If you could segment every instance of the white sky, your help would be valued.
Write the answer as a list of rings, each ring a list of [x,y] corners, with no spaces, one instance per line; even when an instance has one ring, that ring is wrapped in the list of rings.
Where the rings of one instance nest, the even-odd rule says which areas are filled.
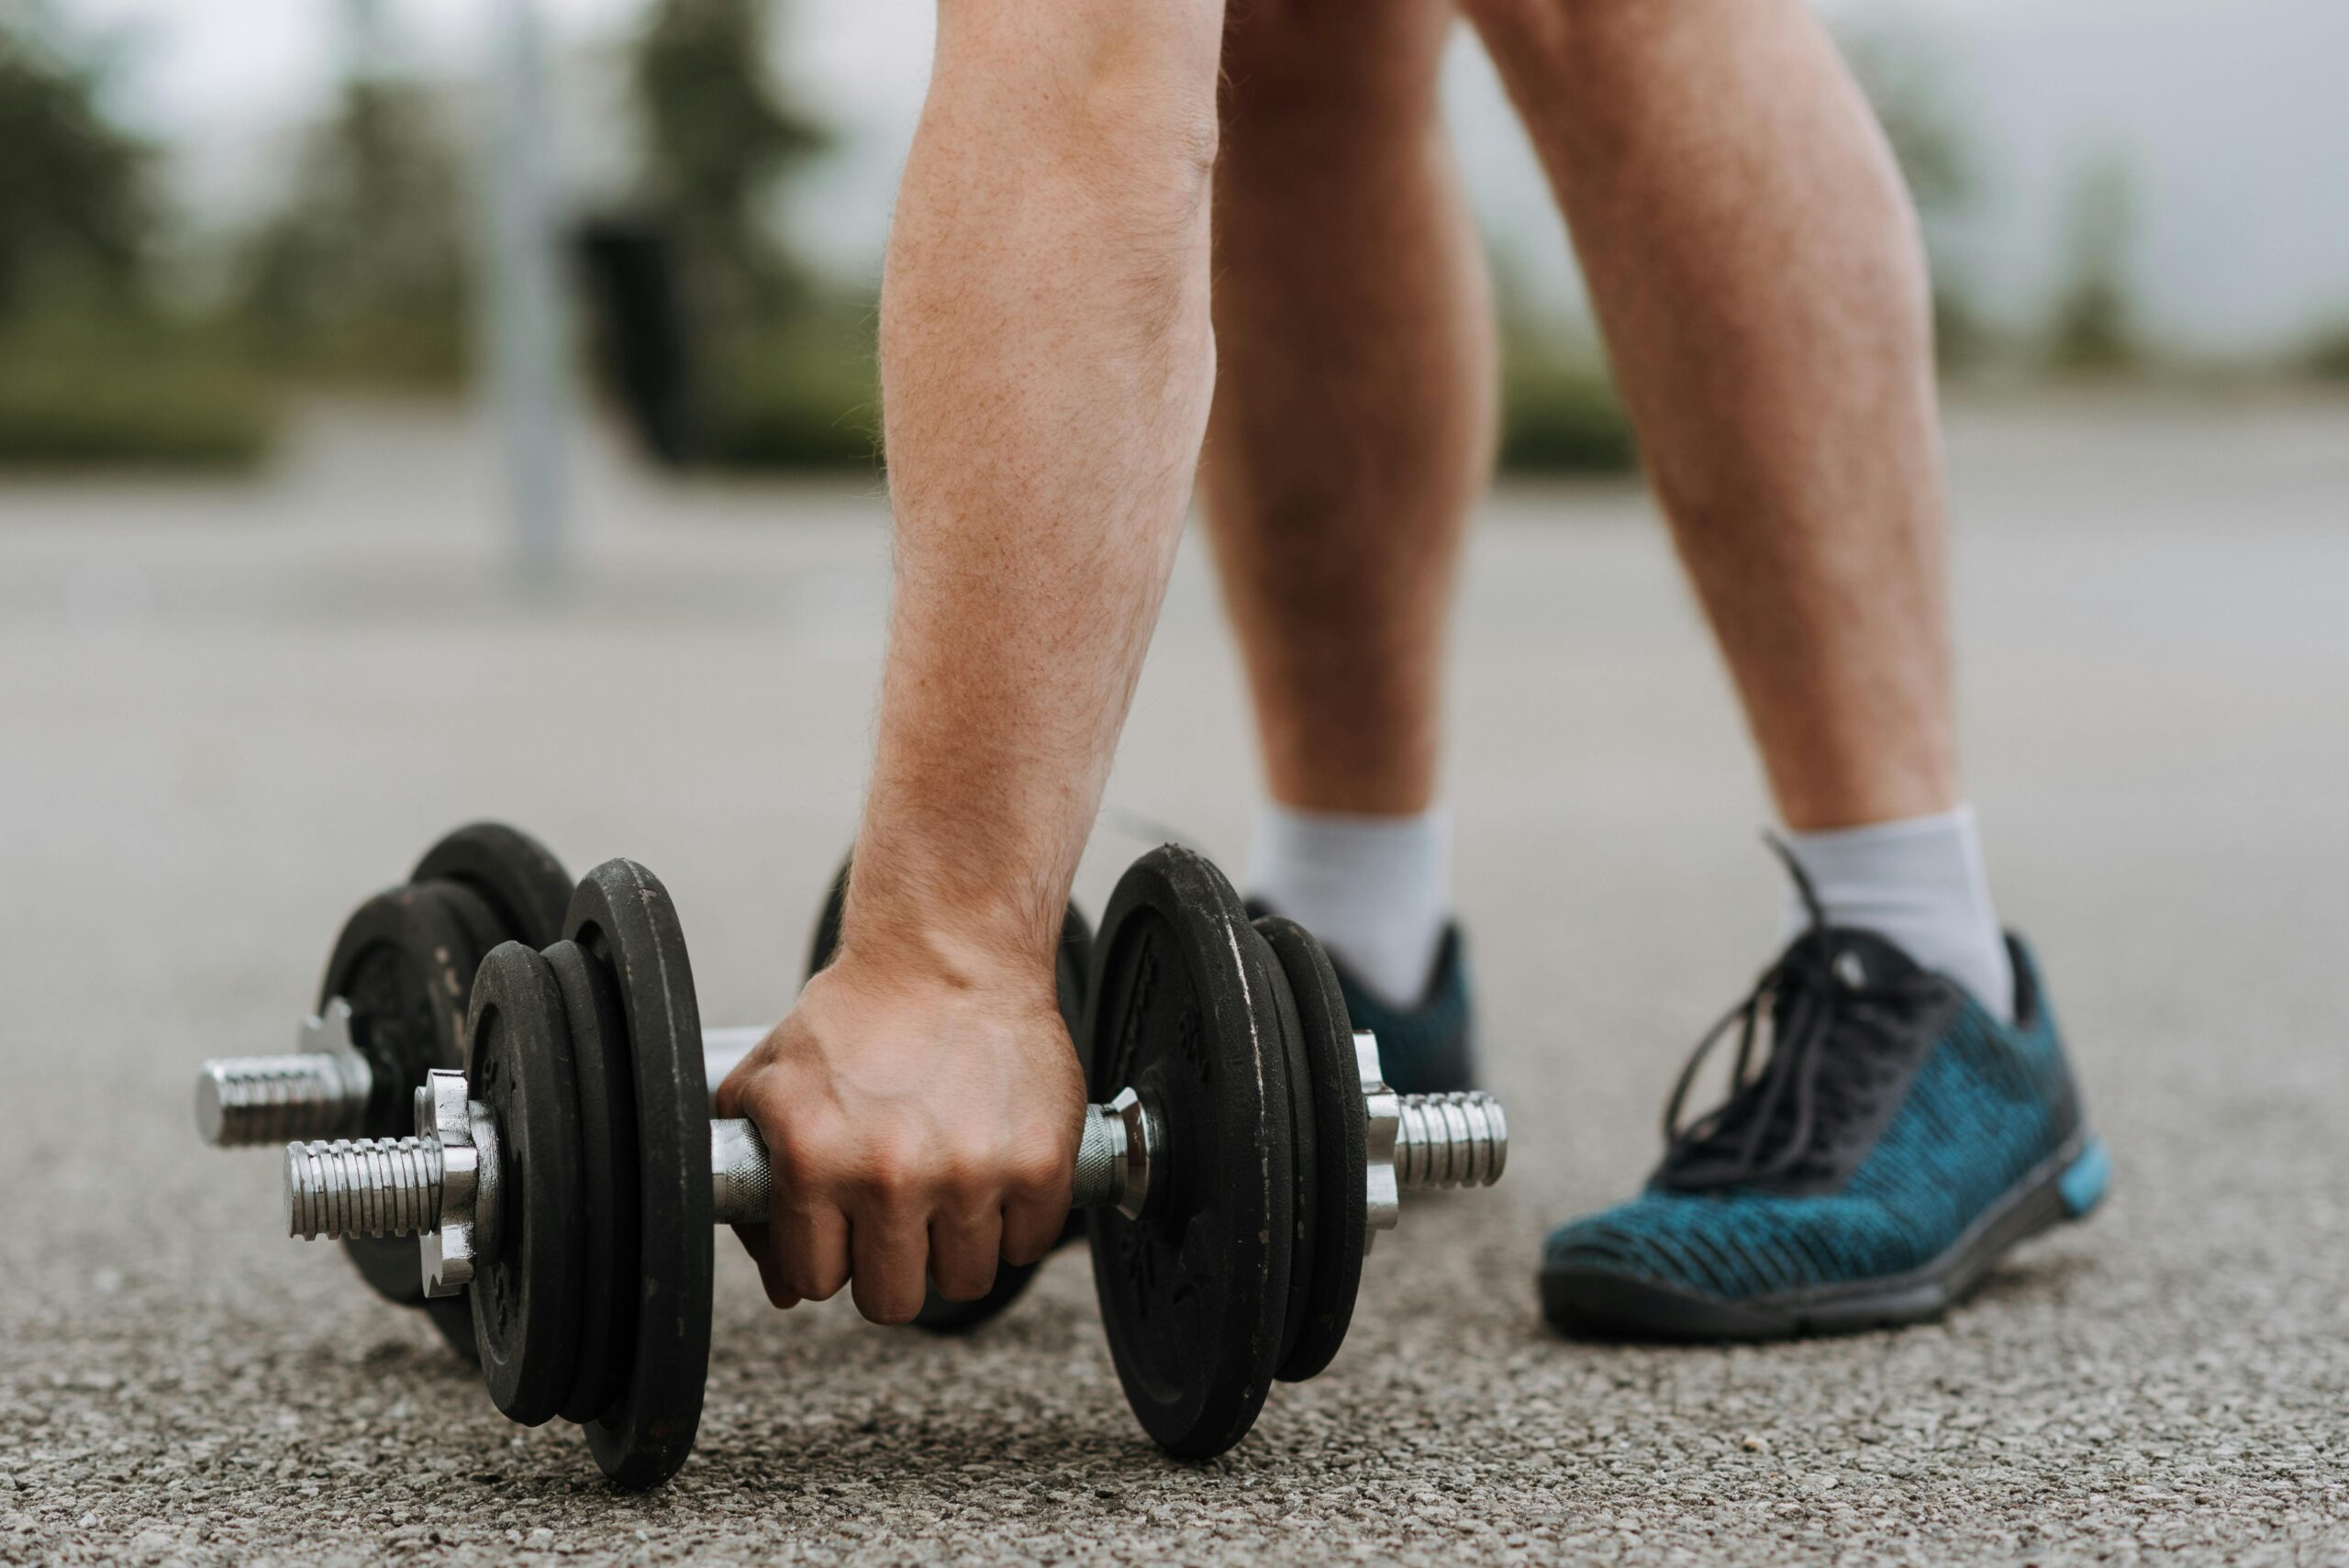
[[[2349,93],[2339,84],[2349,55],[2349,0],[1823,0],[1837,14],[1907,18],[1948,47],[1951,91],[1984,167],[1984,198],[1957,237],[1970,272],[1995,308],[2016,319],[2041,306],[2061,253],[2065,195],[2081,164],[2108,151],[2125,155],[2139,179],[2138,285],[2157,330],[2204,346],[2270,347],[2328,317],[2349,317]],[[327,0],[54,0],[76,25],[124,37],[131,50],[119,106],[128,117],[186,148],[183,167],[198,195],[228,190],[262,165],[273,134],[316,112],[331,85],[340,6]],[[928,71],[933,0],[783,0],[788,23],[775,59],[814,106],[846,132],[843,154],[803,198],[829,261],[851,271],[868,266],[885,228],[895,173]],[[1486,222],[1562,297],[1571,293],[1564,242],[1534,166],[1480,57],[1463,39],[1447,85],[1464,156]],[[428,62],[462,71],[481,56],[485,20],[506,0],[382,0],[398,30]],[[540,0],[558,34],[579,41],[622,36],[645,0]],[[572,143],[594,141],[596,127],[563,127]]]

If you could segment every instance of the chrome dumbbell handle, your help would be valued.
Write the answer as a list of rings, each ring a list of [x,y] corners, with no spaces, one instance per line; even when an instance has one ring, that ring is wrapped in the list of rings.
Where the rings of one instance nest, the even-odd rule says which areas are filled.
[[[1498,1180],[1507,1161],[1507,1123],[1497,1101],[1485,1093],[1388,1095],[1396,1106],[1391,1157],[1393,1191],[1489,1186]],[[1128,1088],[1108,1103],[1086,1106],[1075,1165],[1072,1207],[1115,1207],[1130,1218],[1139,1217],[1148,1195],[1153,1165],[1163,1158],[1163,1137],[1141,1099]],[[769,1212],[772,1179],[769,1154],[754,1124],[744,1118],[718,1118],[711,1122],[713,1214],[718,1223],[763,1223]]]
[[[198,1130],[207,1142],[222,1147],[341,1140],[356,1130],[374,1085],[369,1062],[349,1043],[350,1007],[339,999],[304,1024],[303,1051],[284,1055],[215,1059],[202,1064],[195,1089]],[[1497,1179],[1507,1152],[1506,1129],[1497,1104],[1480,1095],[1397,1096],[1380,1080],[1375,1040],[1364,1030],[1355,1036],[1372,1136],[1370,1222],[1375,1229],[1393,1226],[1396,1192],[1415,1186],[1487,1185]],[[1113,1206],[1137,1215],[1149,1187],[1152,1130],[1141,1106],[1120,1100],[1088,1107],[1076,1171],[1077,1207]],[[741,1134],[729,1134],[721,1148],[713,1137],[714,1193],[726,1215],[765,1211],[763,1196],[753,1206],[749,1183],[763,1193],[763,1150],[753,1159]],[[771,1031],[765,1025],[712,1028],[702,1032],[706,1078],[711,1093]]]
[[[201,1063],[195,1085],[195,1113],[199,1136],[212,1146],[229,1147],[280,1143],[292,1140],[345,1137],[359,1128],[374,1084],[372,1064],[350,1044],[350,1005],[336,997],[318,1014],[303,1020],[296,1052],[214,1059]]]
[[[1152,1150],[1157,1140],[1153,1121],[1130,1089],[1108,1104],[1086,1106],[1074,1181],[1072,1207],[1116,1207],[1131,1216],[1138,1215],[1147,1195]],[[764,1223],[770,1212],[772,1163],[756,1125],[744,1118],[716,1118],[711,1123],[713,1218],[719,1224]]]
[[[285,1150],[288,1231],[298,1238],[417,1234],[427,1238],[425,1266],[428,1293],[449,1294],[470,1280],[473,1262],[493,1255],[496,1239],[474,1222],[478,1199],[497,1190],[499,1173],[493,1118],[469,1096],[462,1074],[435,1070],[417,1095],[418,1136],[406,1139],[295,1142]],[[1374,1231],[1394,1226],[1399,1190],[1493,1184],[1506,1165],[1508,1132],[1499,1105],[1485,1094],[1397,1095],[1378,1078],[1375,1040],[1358,1032],[1369,1133],[1369,1223]],[[1129,1087],[1107,1104],[1086,1106],[1071,1197],[1074,1207],[1114,1207],[1130,1217],[1140,1216],[1166,1154],[1163,1133],[1146,1101]],[[716,1223],[761,1223],[768,1217],[772,1185],[770,1155],[754,1124],[742,1118],[713,1118],[710,1138],[712,1214]]]
[[[478,1191],[494,1190],[498,1178],[496,1151],[480,1105],[468,1099],[462,1075],[436,1070],[417,1095],[420,1133],[406,1139],[317,1140],[291,1143],[286,1150],[286,1195],[289,1233],[301,1238],[427,1234],[470,1224]],[[1115,1206],[1137,1215],[1145,1197],[1157,1135],[1154,1121],[1130,1089],[1106,1106],[1087,1106],[1075,1176],[1073,1207]],[[710,1124],[712,1214],[717,1224],[763,1223],[769,1215],[772,1179],[769,1154],[755,1124],[745,1118],[713,1118]]]
[[[406,1234],[432,1228],[415,1221],[429,1212],[437,1225],[439,1202],[407,1197],[406,1188],[443,1179],[439,1151],[406,1148],[418,1140],[351,1140],[373,1090],[373,1070],[349,1041],[350,1007],[338,999],[304,1025],[305,1051],[285,1055],[213,1059],[201,1064],[195,1089],[196,1120],[205,1141],[221,1147],[289,1142],[289,1203],[300,1193],[303,1206],[289,1214],[296,1235],[348,1234],[353,1225],[371,1234]],[[1147,1189],[1151,1133],[1147,1118],[1129,1095],[1108,1106],[1088,1107],[1076,1172],[1077,1206],[1117,1205],[1137,1214]],[[768,1212],[767,1153],[750,1122],[719,1119],[712,1122],[713,1207],[721,1223],[754,1222]],[[772,1031],[756,1025],[713,1028],[702,1031],[706,1077],[711,1093]],[[380,1192],[384,1202],[360,1201]]]
[[[350,1043],[350,1006],[339,998],[302,1024],[301,1051],[285,1054],[211,1059],[201,1063],[195,1086],[195,1109],[198,1133],[207,1144],[226,1148],[348,1139],[360,1129],[374,1084],[369,1061]],[[711,1092],[771,1031],[763,1025],[709,1029],[703,1033],[706,1073]]]

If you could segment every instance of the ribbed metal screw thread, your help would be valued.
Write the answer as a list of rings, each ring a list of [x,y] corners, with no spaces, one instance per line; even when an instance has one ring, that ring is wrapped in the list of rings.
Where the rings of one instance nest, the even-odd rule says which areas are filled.
[[[206,1142],[221,1148],[329,1138],[355,1128],[363,1113],[371,1085],[366,1062],[353,1054],[319,1052],[216,1059],[203,1062],[196,1084],[195,1108],[199,1133]]]
[[[290,1235],[303,1239],[413,1235],[440,1228],[444,1151],[436,1139],[407,1138],[294,1143],[287,1148],[286,1195]]]
[[[1499,1179],[1507,1162],[1508,1130],[1501,1106],[1493,1096],[1481,1091],[1397,1095],[1399,1114],[1394,1164],[1397,1184],[1403,1190],[1490,1186]]]

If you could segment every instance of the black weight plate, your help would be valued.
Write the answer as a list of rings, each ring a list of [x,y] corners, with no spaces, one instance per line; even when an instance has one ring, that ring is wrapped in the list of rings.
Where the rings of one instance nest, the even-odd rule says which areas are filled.
[[[603,1414],[620,1394],[632,1359],[640,1225],[634,1094],[625,1029],[615,987],[598,963],[570,940],[559,940],[545,950],[570,1021],[573,1072],[578,1099],[585,1230],[577,1367],[560,1415],[583,1424]]]
[[[480,1361],[478,1344],[473,1329],[471,1305],[464,1295],[427,1299],[423,1304],[429,1318],[451,1346],[466,1363],[478,1366]],[[413,1271],[420,1274],[420,1260],[412,1254],[408,1260]]]
[[[471,933],[445,901],[422,887],[407,885],[377,894],[356,909],[341,930],[320,985],[319,1006],[340,996],[351,1006],[351,1044],[369,1061],[373,1084],[358,1137],[405,1137],[414,1131],[413,1092],[431,1068],[462,1070],[470,985],[481,956]]]
[[[438,905],[467,936],[477,973],[479,961],[506,941],[522,940],[507,920],[495,909],[489,902],[463,884],[445,881],[412,884],[418,900],[424,904]],[[466,1028],[470,1039],[470,987],[469,984]]]
[[[828,966],[837,954],[844,915],[845,902],[852,862],[845,860],[828,888],[811,939],[806,967],[807,977],[811,977]]]
[[[566,1007],[549,962],[518,941],[494,949],[481,965],[473,994],[470,1095],[484,1106],[496,1137],[495,1256],[477,1263],[469,1293],[482,1368],[494,1402],[512,1420],[533,1427],[555,1416],[573,1383],[580,1323],[584,1223],[577,1104]]]
[[[1288,1247],[1288,1284],[1275,1377],[1296,1346],[1314,1304],[1312,1296],[1318,1210],[1317,1126],[1298,1004],[1279,955],[1275,950],[1275,1013],[1285,1053],[1291,1130],[1291,1165],[1294,1183]],[[1252,922],[1252,928],[1270,944],[1263,917]]]
[[[975,1328],[1001,1313],[1027,1289],[1042,1264],[1018,1264],[999,1263],[994,1282],[986,1295],[968,1301],[952,1301],[931,1287],[912,1323],[917,1327],[938,1333],[960,1333]],[[1056,999],[1082,1063],[1085,1056],[1082,1024],[1090,966],[1092,930],[1074,901],[1067,906],[1055,959]],[[845,861],[830,884],[811,940],[807,967],[809,976],[828,966],[837,952],[852,864]],[[1064,1245],[1085,1234],[1084,1216],[1073,1211],[1055,1246]]]
[[[411,873],[412,883],[450,882],[467,887],[492,906],[508,939],[519,940],[534,950],[542,950],[558,939],[574,884],[554,855],[534,837],[502,823],[482,822],[461,827],[430,847]]]
[[[685,941],[673,905],[653,873],[629,861],[613,859],[592,871],[575,891],[563,932],[602,965],[615,984],[631,1068],[637,1122],[640,1236],[634,1343],[625,1386],[612,1406],[585,1427],[591,1450],[607,1476],[623,1488],[650,1488],[673,1475],[691,1452],[704,1397],[711,1320],[713,1257],[708,1103],[698,1015]]]
[[[374,895],[354,911],[340,932],[320,984],[318,1007],[339,997],[350,1004],[351,1043],[369,1062],[374,1083],[357,1137],[406,1137],[414,1131],[413,1092],[431,1068],[463,1069],[467,1003],[481,951],[471,932],[447,902],[419,887],[403,886]],[[360,1273],[380,1295],[406,1305],[425,1304],[416,1243],[406,1239],[356,1237],[345,1240],[344,1248]],[[447,1333],[464,1304],[454,1303],[459,1311],[433,1314]],[[459,1340],[460,1353],[471,1354],[471,1347]]]
[[[1208,1459],[1238,1442],[1260,1409],[1283,1346],[1295,1186],[1286,1053],[1277,1021],[1278,967],[1227,880],[1198,854],[1168,845],[1141,857],[1119,883],[1097,940],[1088,1024],[1091,1095],[1097,1102],[1130,1085],[1158,1115],[1167,1147],[1141,1219],[1101,1207],[1088,1215],[1097,1290],[1111,1352],[1130,1404],[1152,1439],[1180,1458]]]
[[[1367,1148],[1366,1118],[1350,1020],[1333,967],[1320,943],[1294,921],[1265,916],[1255,921],[1288,980],[1301,1030],[1307,1076],[1297,1084],[1300,1105],[1309,1103],[1315,1126],[1316,1214],[1306,1231],[1311,1256],[1308,1307],[1275,1374],[1283,1381],[1303,1381],[1323,1371],[1340,1348],[1350,1325],[1367,1246]]]

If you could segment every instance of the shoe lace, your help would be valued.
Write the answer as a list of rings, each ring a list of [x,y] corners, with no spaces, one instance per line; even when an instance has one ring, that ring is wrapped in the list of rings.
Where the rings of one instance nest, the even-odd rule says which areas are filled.
[[[1676,1079],[1664,1118],[1667,1151],[1657,1179],[1667,1186],[1687,1190],[1804,1176],[1824,1168],[1853,1130],[1871,1117],[1880,1094],[1899,1079],[1916,1012],[1944,995],[1946,982],[1920,969],[1879,982],[1836,947],[1814,885],[1781,840],[1769,834],[1765,840],[1787,867],[1804,902],[1809,927],[1758,979],[1751,991],[1702,1036]],[[1683,1125],[1682,1111],[1700,1068],[1734,1028],[1738,1045],[1729,1092],[1720,1105]],[[1765,1015],[1771,1021],[1768,1057],[1755,1069],[1756,1044]]]

